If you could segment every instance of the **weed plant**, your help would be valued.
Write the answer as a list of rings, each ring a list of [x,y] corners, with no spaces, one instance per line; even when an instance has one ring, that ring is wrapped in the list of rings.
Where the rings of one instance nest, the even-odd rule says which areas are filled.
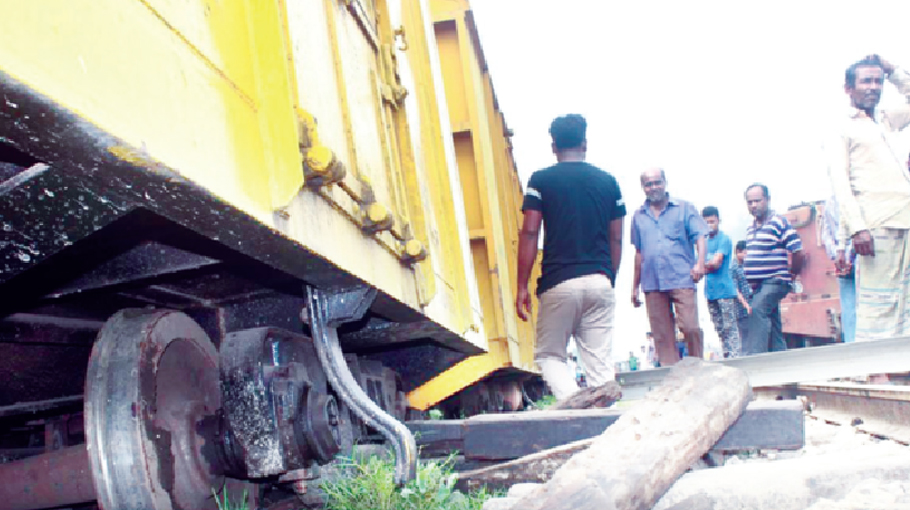
[[[549,395],[544,395],[541,399],[534,403],[534,406],[540,409],[545,409],[553,405],[557,402],[555,396],[547,394]]]
[[[416,478],[400,489],[394,484],[394,460],[386,460],[374,456],[364,459],[344,458],[339,465],[347,475],[337,480],[323,482],[321,488],[326,494],[326,510],[481,510],[483,503],[494,495],[484,490],[466,494],[454,489],[455,477],[452,469],[453,455],[441,462],[423,461],[419,463]]]
[[[215,501],[219,510],[248,510],[248,493],[245,489],[239,502],[231,502],[228,495],[227,487],[225,486],[221,492],[221,497],[216,493],[214,489],[212,491]]]

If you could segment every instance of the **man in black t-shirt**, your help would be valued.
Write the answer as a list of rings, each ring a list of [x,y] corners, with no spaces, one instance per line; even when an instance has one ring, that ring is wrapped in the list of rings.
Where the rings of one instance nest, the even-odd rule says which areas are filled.
[[[582,116],[573,114],[555,119],[551,125],[552,148],[558,164],[534,173],[529,181],[522,208],[524,216],[518,247],[518,283],[516,309],[521,320],[527,320],[531,310],[528,282],[537,253],[541,222],[545,227],[542,273],[537,286],[540,308],[538,313],[535,358],[551,391],[559,401],[579,390],[567,361],[567,346],[570,338],[575,336],[581,361],[586,370],[588,386],[596,387],[614,379],[614,368],[611,357],[613,320],[615,303],[613,285],[620,264],[622,249],[623,221],[626,211],[618,184],[612,175],[585,162],[586,148],[586,122]]]

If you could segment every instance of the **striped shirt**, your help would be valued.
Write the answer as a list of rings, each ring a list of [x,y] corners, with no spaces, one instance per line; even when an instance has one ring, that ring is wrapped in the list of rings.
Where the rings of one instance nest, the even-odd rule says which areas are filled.
[[[765,222],[761,224],[754,223],[747,229],[747,251],[743,266],[746,277],[752,285],[767,279],[776,278],[788,281],[792,281],[788,261],[788,252],[794,253],[802,250],[801,239],[785,217],[769,211]]]

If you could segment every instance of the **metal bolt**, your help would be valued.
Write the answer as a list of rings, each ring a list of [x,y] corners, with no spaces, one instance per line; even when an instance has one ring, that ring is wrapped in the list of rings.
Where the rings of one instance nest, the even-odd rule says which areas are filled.
[[[328,402],[328,404],[326,408],[327,420],[330,425],[334,427],[339,426],[339,421],[338,410],[336,401],[333,399]]]

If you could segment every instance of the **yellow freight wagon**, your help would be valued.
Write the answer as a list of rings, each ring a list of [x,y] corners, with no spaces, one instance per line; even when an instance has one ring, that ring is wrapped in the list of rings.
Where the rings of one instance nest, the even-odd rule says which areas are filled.
[[[311,471],[357,440],[384,435],[397,449],[400,481],[413,469],[413,445],[399,422],[442,402],[471,413],[519,408],[523,382],[533,375],[533,324],[518,321],[513,310],[521,186],[512,157],[509,131],[498,105],[468,1],[462,0],[7,0],[0,21],[0,371],[0,441],[25,441],[18,463],[0,465],[5,500],[15,508],[42,508],[97,500],[102,508],[214,508],[210,489],[242,487],[240,480],[280,479],[304,487]],[[49,454],[62,469],[86,475],[63,481],[44,471],[45,486],[18,486],[19,473],[47,464]],[[32,436],[41,438],[44,453],[36,457]]]

